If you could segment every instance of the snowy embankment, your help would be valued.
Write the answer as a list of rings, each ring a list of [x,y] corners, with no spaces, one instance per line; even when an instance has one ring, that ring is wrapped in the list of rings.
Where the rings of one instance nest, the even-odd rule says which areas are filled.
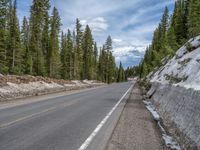
[[[154,106],[151,102],[147,101],[143,100],[145,101],[143,101],[146,106],[146,107],[152,115],[155,121],[156,121],[159,128],[162,134],[162,137],[167,147],[174,150],[181,150],[181,148],[179,144],[177,142],[172,136],[168,135],[164,128],[161,124],[161,120],[159,115]]]
[[[174,57],[156,71],[156,72],[149,75],[149,79],[152,85],[150,89],[147,94],[147,98],[150,98],[156,109],[162,119],[163,124],[167,127],[170,134],[172,134],[181,145],[183,149],[200,150],[200,36],[199,36],[188,41],[184,46],[179,49]]]
[[[200,36],[197,37],[192,39],[187,42],[184,46],[179,49],[174,57],[170,60],[169,60],[167,64],[163,66],[154,74],[153,75],[151,79],[151,82],[158,82],[162,84],[167,84],[171,83],[176,86],[179,86],[187,88],[191,88],[195,90],[200,90]]]
[[[3,101],[11,99],[22,98],[22,97],[40,95],[44,94],[57,92],[74,90],[93,87],[103,85],[103,83],[97,81],[89,80],[85,80],[81,81],[77,80],[70,81],[53,79],[41,77],[25,76],[12,76],[10,75],[6,76],[0,75],[0,101]]]

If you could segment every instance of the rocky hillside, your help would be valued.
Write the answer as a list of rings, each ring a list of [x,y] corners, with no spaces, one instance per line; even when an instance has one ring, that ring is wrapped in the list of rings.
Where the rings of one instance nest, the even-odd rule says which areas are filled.
[[[157,71],[155,74],[151,75],[151,79],[150,77],[151,82],[158,82],[164,84],[169,83],[187,88],[192,88],[196,90],[200,90],[200,36],[197,37],[190,40],[182,47],[177,51],[176,55]]]
[[[181,145],[182,149],[189,150],[200,150],[200,35],[188,41],[184,46],[179,49],[173,58],[167,61],[163,61],[163,66],[161,67],[153,73],[151,73],[148,77],[151,83],[151,88],[147,94],[147,99],[153,103],[162,119],[163,123],[168,129],[169,133],[173,135]]]

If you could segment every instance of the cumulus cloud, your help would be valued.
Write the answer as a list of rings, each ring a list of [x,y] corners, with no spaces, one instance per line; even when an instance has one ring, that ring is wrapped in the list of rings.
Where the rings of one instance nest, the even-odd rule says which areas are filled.
[[[106,18],[100,17],[96,17],[96,18],[85,20],[87,19],[80,20],[80,23],[85,27],[87,25],[89,25],[91,28],[93,32],[102,32],[107,30],[109,25],[108,24],[106,20],[104,19]]]
[[[113,39],[113,42],[116,43],[120,43],[124,40],[120,39]]]
[[[128,51],[129,47],[128,49],[124,48],[125,51],[127,51],[129,52],[123,53],[114,53],[117,65],[118,63],[118,66],[121,61],[123,65],[126,69],[128,66],[133,66],[139,64],[140,61],[143,57],[143,53],[141,53],[136,50],[130,50]]]

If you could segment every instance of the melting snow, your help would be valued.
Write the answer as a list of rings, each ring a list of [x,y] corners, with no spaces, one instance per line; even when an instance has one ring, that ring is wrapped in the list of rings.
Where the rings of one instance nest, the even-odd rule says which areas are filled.
[[[71,84],[60,84],[53,82],[49,83],[42,81],[33,82],[17,84],[15,83],[7,82],[7,85],[5,86],[0,87],[0,96],[8,95],[13,94],[22,94],[27,92],[40,91],[51,89],[58,89],[74,87],[87,87],[89,85],[101,85],[104,83],[97,83],[97,81],[91,81],[87,80],[87,82],[83,82],[76,80],[71,82],[73,83]]]
[[[195,49],[191,51],[188,51],[187,44],[186,44],[178,50],[176,54],[172,59],[168,61],[168,63],[160,68],[151,78],[151,82],[159,82],[163,84],[167,84],[171,83],[170,80],[174,80],[175,82],[172,81],[173,84],[177,86],[181,86],[187,88],[191,88],[195,90],[200,90],[200,36],[197,37],[192,39],[187,42],[191,44],[190,45]],[[171,77],[172,77],[172,79],[168,79]]]
[[[162,135],[162,137],[167,147],[173,150],[181,150],[181,148],[174,138],[171,136],[167,135],[166,131],[165,130],[161,124],[160,121],[160,117],[156,110],[154,105],[151,102],[147,101],[143,100],[145,101],[143,101],[146,106],[147,109],[149,110],[153,117],[157,122],[157,124],[161,131]]]
[[[161,120],[160,119],[160,117],[155,108],[152,104],[152,103],[147,101],[143,101],[146,106],[146,108],[150,111],[153,116],[153,118],[157,121]]]

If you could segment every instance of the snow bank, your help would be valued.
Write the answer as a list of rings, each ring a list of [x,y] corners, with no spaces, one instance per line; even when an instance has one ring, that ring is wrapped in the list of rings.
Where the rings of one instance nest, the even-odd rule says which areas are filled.
[[[3,101],[8,99],[19,98],[27,96],[31,96],[49,93],[55,92],[64,91],[82,88],[86,88],[103,85],[103,83],[96,81],[91,81],[87,80],[81,81],[77,80],[71,81],[61,80],[46,78],[41,77],[25,76],[4,76],[2,75],[0,79],[0,101]]]
[[[200,90],[200,36],[197,37],[190,40],[182,47],[178,50],[176,54],[172,59],[168,61],[168,63],[160,68],[159,69],[156,73],[151,76],[151,82],[158,82],[162,84],[168,84],[170,83],[175,85],[178,86],[184,87],[188,89],[191,88],[195,90]]]
[[[7,82],[7,86],[0,87],[0,92],[1,94],[4,93],[10,94],[20,92],[26,92],[34,90],[38,90],[38,91],[46,89],[60,88],[64,87],[58,84],[53,82],[51,83],[47,83],[40,81],[42,82],[31,82],[27,84],[18,84]]]
[[[152,103],[147,101],[143,101],[146,106],[146,107],[151,113],[153,117],[156,121],[159,121],[160,119],[160,117],[156,110],[156,109],[152,104]]]
[[[160,117],[157,111],[156,110],[155,106],[149,101],[143,100],[145,101],[143,101],[146,106],[146,107],[150,112],[152,115],[155,121],[156,119],[157,123],[157,124],[161,131],[162,135],[162,137],[167,147],[172,149],[175,150],[181,150],[181,148],[179,144],[177,142],[172,136],[168,135],[164,128],[161,124],[160,119]]]

